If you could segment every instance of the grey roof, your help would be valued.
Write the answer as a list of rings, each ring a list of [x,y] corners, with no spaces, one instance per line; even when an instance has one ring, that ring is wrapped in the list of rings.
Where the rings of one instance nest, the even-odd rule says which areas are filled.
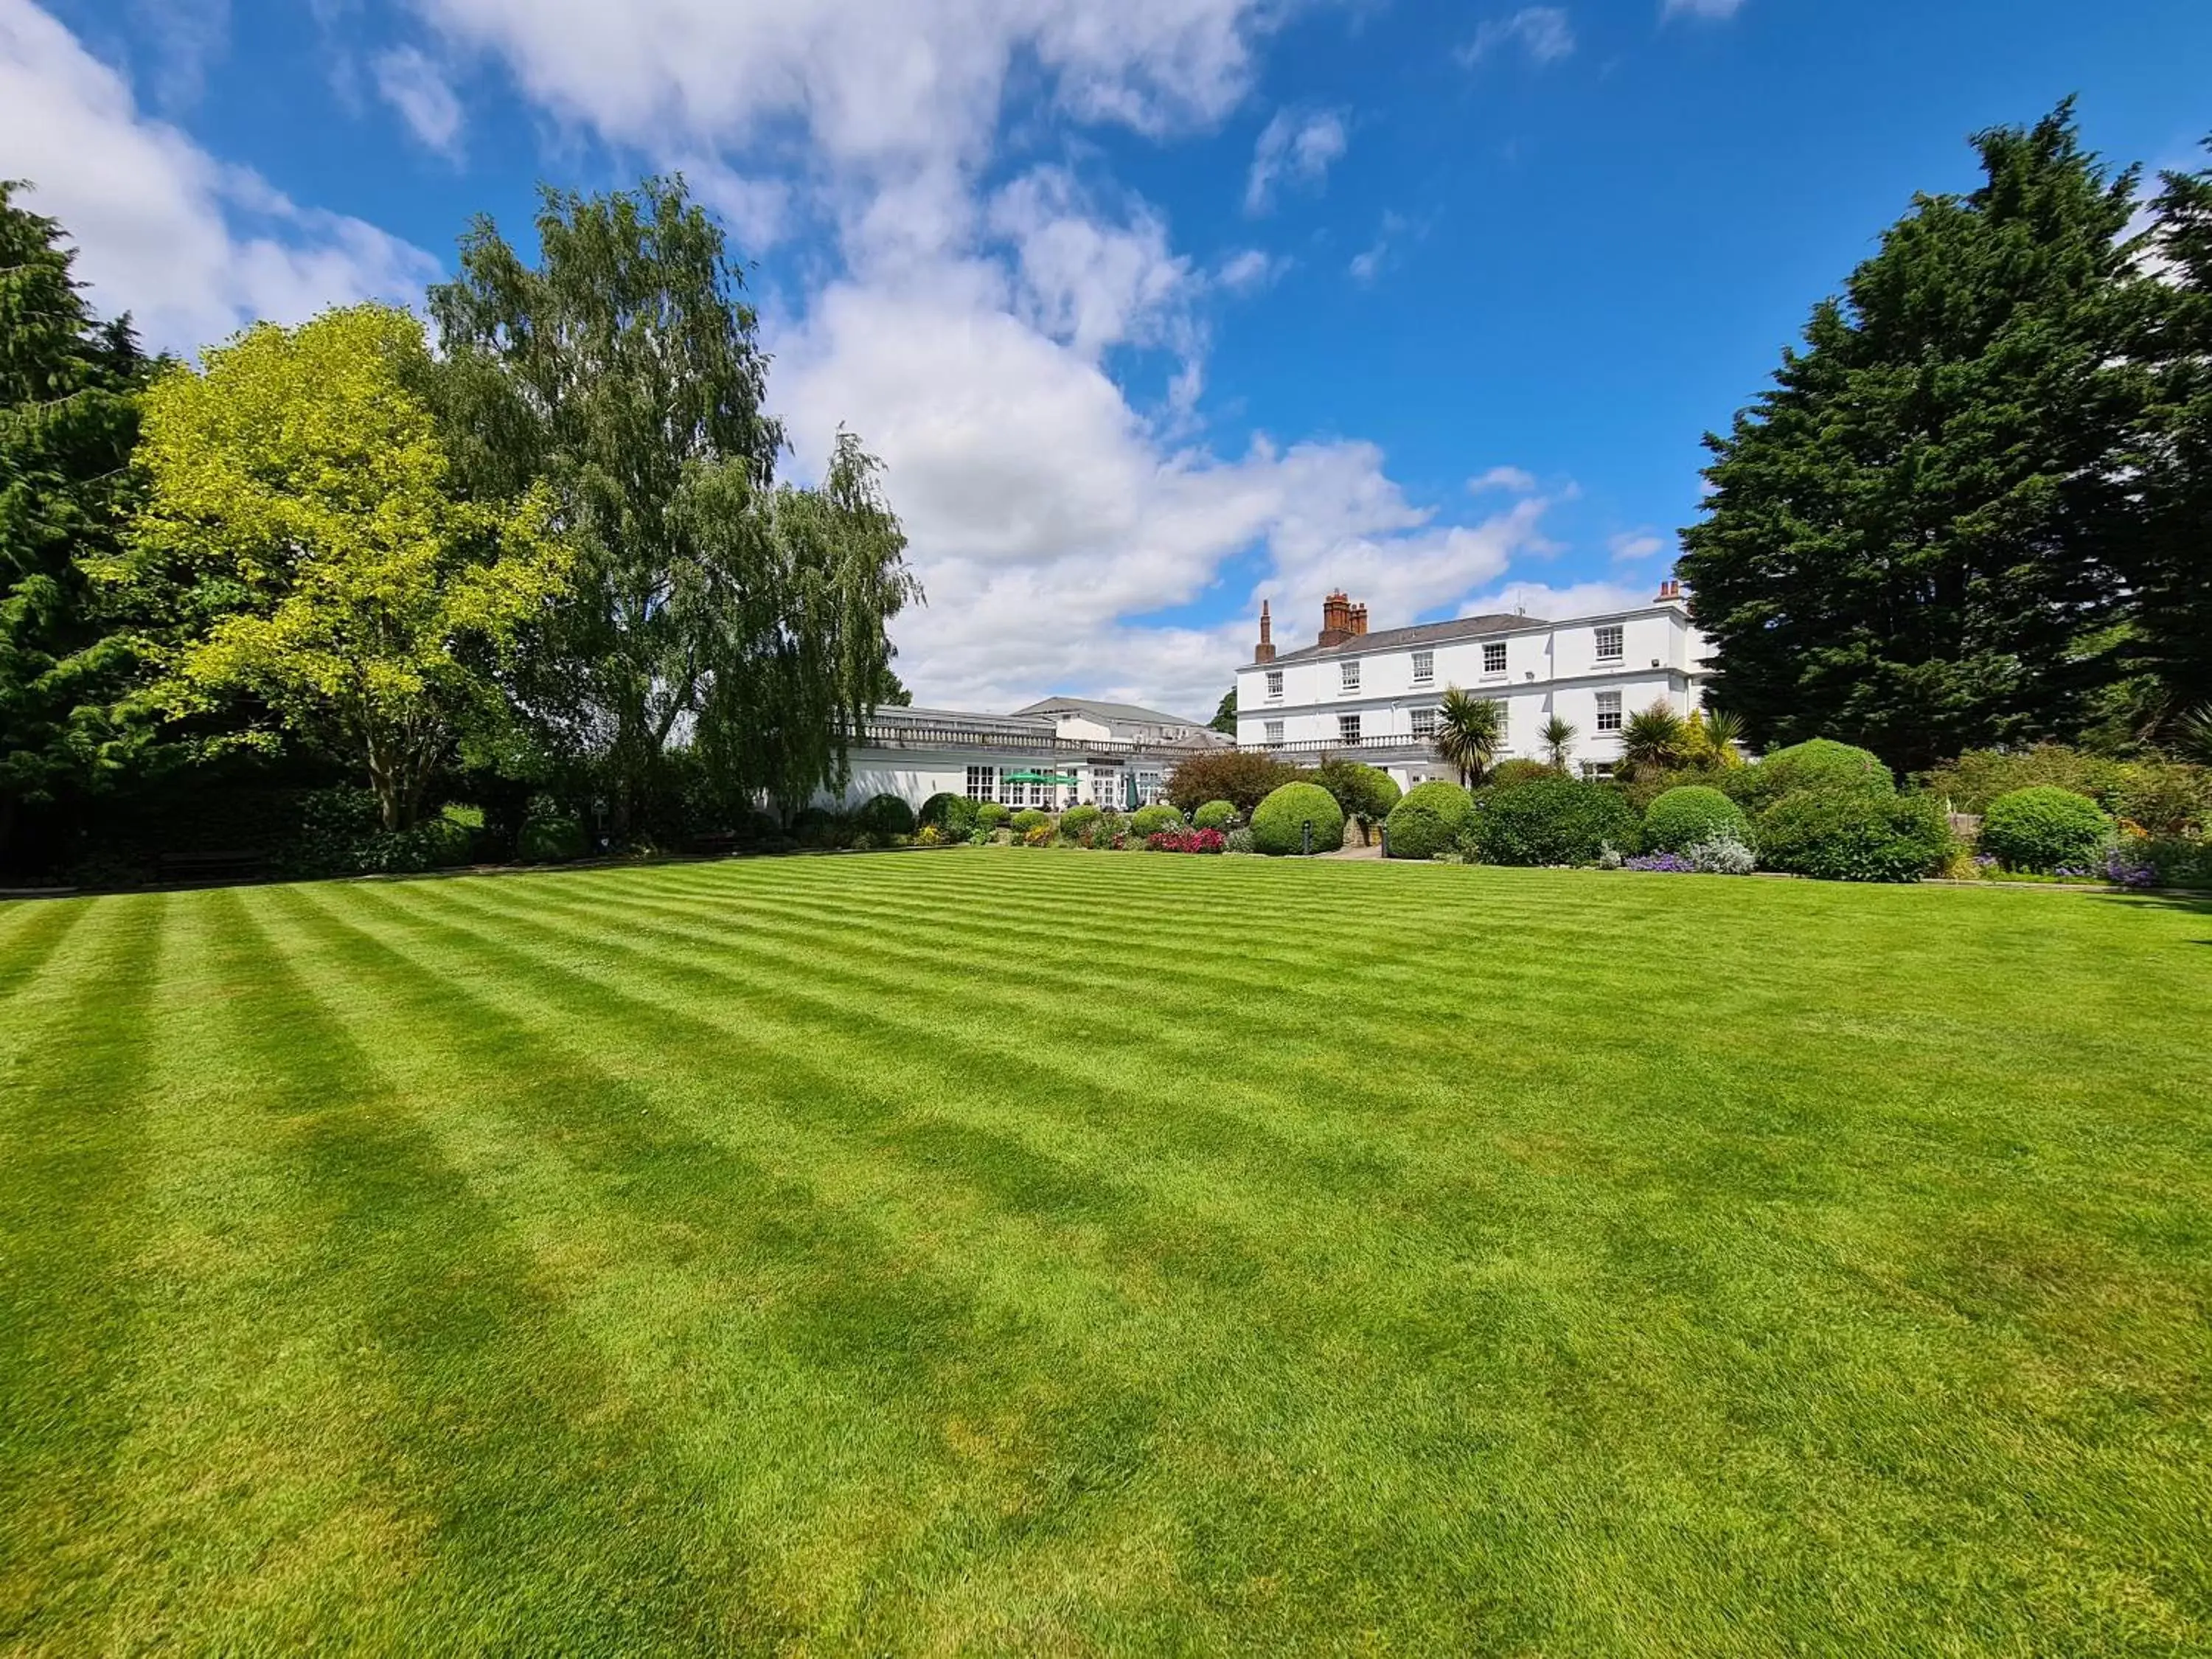
[[[1551,625],[1543,619],[1518,614],[1492,613],[1355,635],[1338,644],[1324,647],[1318,644],[1278,654],[1266,667],[1353,652],[1406,648]]]
[[[1042,699],[1014,712],[1017,716],[1039,715],[1063,708],[1077,709],[1109,721],[1138,722],[1203,728],[1206,722],[1132,704],[1115,702],[1073,696],[1056,696]]]
[[[1050,720],[1018,713],[1012,714],[981,714],[969,711],[890,705],[878,706],[871,718],[872,724],[909,724],[938,726],[963,726],[979,730],[1000,729],[1027,734],[1054,732],[1054,724]]]

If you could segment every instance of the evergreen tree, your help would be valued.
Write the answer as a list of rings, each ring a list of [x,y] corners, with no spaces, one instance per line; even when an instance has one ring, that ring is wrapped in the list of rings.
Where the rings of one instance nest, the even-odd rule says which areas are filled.
[[[1233,684],[1224,694],[1209,723],[1210,729],[1233,738],[1237,732],[1237,692]]]
[[[1741,715],[1748,738],[1765,747],[1826,735],[1871,748],[1899,769],[1922,768],[1971,746],[2074,735],[2090,719],[2089,694],[2114,677],[2126,592],[2113,568],[2130,515],[2127,470],[2118,463],[2146,400],[2148,376],[2129,351],[2159,302],[2124,233],[2134,211],[2135,172],[2111,174],[2080,145],[2069,103],[2030,129],[1996,129],[1976,137],[1985,182],[1969,196],[1921,197],[1835,298],[1815,307],[1801,349],[1786,350],[1773,387],[1716,437],[1705,520],[1683,532],[1693,615],[1717,647],[1713,697]]]
[[[2142,526],[2126,543],[2120,561],[2136,603],[2130,645],[2135,664],[2150,678],[2152,696],[2144,712],[2150,735],[2177,739],[2192,713],[2212,709],[2212,170],[2163,174],[2151,243],[2154,266],[2172,296],[2148,350],[2158,373],[2158,398],[2146,421],[2139,462],[2144,485]]]
[[[574,593],[516,691],[556,743],[598,757],[607,771],[619,834],[635,820],[668,745],[688,738],[722,769],[727,787],[806,794],[842,779],[845,732],[874,704],[890,653],[884,623],[919,592],[902,562],[903,537],[880,495],[875,463],[844,438],[821,491],[774,487],[781,428],[763,412],[765,362],[720,228],[675,179],[648,179],[636,191],[586,198],[545,189],[537,223],[540,262],[527,266],[485,217],[463,239],[458,279],[430,291],[446,358],[430,393],[447,414],[463,474],[481,491],[512,495],[542,479],[558,501],[560,526],[579,551]]]
[[[131,489],[127,465],[137,428],[132,395],[146,368],[125,319],[104,324],[94,319],[70,272],[73,257],[58,222],[16,204],[22,183],[0,180],[0,854],[3,855],[22,805],[46,801],[69,784],[95,783],[117,762],[122,747],[103,712],[130,660],[127,647],[105,633],[83,568],[85,559],[109,551]]]

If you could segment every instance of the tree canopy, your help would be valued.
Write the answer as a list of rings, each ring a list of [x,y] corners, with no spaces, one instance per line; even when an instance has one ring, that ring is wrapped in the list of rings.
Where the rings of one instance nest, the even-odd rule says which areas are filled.
[[[285,726],[318,736],[363,764],[389,830],[412,825],[426,785],[465,726],[501,718],[503,702],[486,669],[563,592],[568,550],[550,530],[550,499],[533,488],[510,507],[459,500],[448,489],[450,465],[428,407],[407,386],[423,373],[427,356],[421,325],[405,311],[369,305],[331,312],[293,331],[264,323],[206,356],[204,369],[173,367],[148,391],[139,460],[149,488],[128,556],[110,567],[113,578],[166,593],[171,612],[204,620],[167,651],[155,697],[178,714],[243,692]],[[240,736],[268,736],[248,717]]]
[[[1972,745],[2074,733],[2095,717],[2094,692],[2112,679],[2127,597],[2113,570],[2132,513],[2128,456],[2151,384],[2136,350],[2163,295],[2139,268],[2134,170],[2109,171],[2081,148],[2069,105],[2029,128],[1996,128],[1975,137],[1985,182],[1969,195],[1922,196],[1834,297],[1815,306],[1801,349],[1785,351],[1773,383],[1723,435],[1711,435],[1705,518],[1683,533],[1693,616],[1717,647],[1712,691],[1762,746],[1831,734],[1874,749],[1897,767],[1918,767]]]

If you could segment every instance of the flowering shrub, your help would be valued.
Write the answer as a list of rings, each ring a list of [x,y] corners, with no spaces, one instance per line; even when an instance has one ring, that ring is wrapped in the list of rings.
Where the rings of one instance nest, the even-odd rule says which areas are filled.
[[[1224,839],[1224,852],[1240,854],[1253,854],[1256,851],[1253,832],[1249,827],[1241,827],[1229,832]]]
[[[1755,870],[1757,860],[1753,850],[1741,840],[1727,835],[1715,835],[1687,848],[1686,855],[1698,872],[1726,875],[1748,875]]]
[[[1220,854],[1225,850],[1226,837],[1220,830],[1213,829],[1185,829],[1164,830],[1152,834],[1146,841],[1148,851],[1197,854]]]
[[[1048,822],[1031,825],[1024,831],[1022,836],[1023,844],[1031,847],[1050,846],[1055,839],[1056,834],[1054,825]]]
[[[1675,853],[1662,853],[1626,858],[1621,866],[1630,870],[1658,872],[1681,873],[1695,873],[1697,866],[1686,855]]]

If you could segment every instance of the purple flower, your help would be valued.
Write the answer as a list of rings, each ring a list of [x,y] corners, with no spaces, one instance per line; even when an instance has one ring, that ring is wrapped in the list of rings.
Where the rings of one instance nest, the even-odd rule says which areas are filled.
[[[1623,867],[1632,870],[1674,873],[1694,873],[1696,866],[1690,860],[1680,854],[1670,853],[1663,853],[1632,858],[1626,860]]]
[[[2133,888],[2150,888],[2159,885],[2159,872],[2155,864],[2142,854],[2116,847],[2107,854],[2105,872],[2107,879],[2118,885]]]

